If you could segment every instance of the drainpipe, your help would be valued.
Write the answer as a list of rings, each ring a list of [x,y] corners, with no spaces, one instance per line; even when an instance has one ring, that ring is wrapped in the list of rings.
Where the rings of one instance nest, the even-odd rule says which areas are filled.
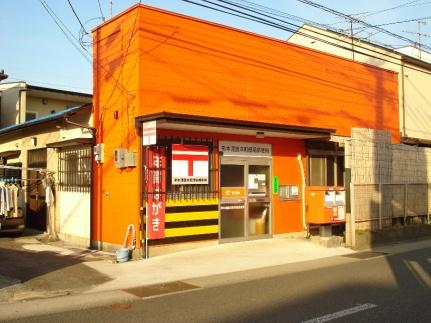
[[[305,198],[305,186],[306,184],[305,179],[305,175],[304,168],[302,162],[302,158],[301,153],[297,153],[297,158],[301,173],[302,184],[302,188],[301,192],[302,196],[302,219],[303,229],[307,229],[308,227],[306,222],[306,218],[305,205],[306,207]]]
[[[401,88],[402,94],[402,100],[401,104],[402,108],[402,128],[403,130],[402,137],[407,137],[406,132],[406,122],[405,117],[406,119],[405,104],[405,70],[404,63],[402,60],[401,65],[401,84],[402,90]]]

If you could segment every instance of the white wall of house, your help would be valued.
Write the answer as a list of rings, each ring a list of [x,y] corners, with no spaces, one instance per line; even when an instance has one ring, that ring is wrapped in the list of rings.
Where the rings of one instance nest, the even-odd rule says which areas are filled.
[[[80,105],[91,103],[91,97],[80,93],[76,93],[64,92],[56,90],[46,89],[37,89],[28,85],[24,82],[8,83],[0,84],[0,90],[2,98],[1,105],[1,120],[0,127],[4,127],[21,123],[26,121],[26,112],[35,112],[39,117]]]
[[[54,178],[56,183],[55,190],[55,205],[48,209],[48,216],[47,231],[51,233],[57,234],[60,239],[78,244],[87,248],[90,244],[90,218],[91,214],[90,203],[90,193],[61,191],[59,187],[59,175],[58,171],[59,161],[59,150],[56,148],[47,148],[48,144],[56,143],[74,139],[87,139],[93,137],[90,130],[65,123],[58,129],[53,122],[49,126],[45,125],[40,125],[24,128],[14,134],[0,136],[0,152],[15,151],[20,151],[19,155],[12,159],[8,159],[8,163],[22,163],[22,167],[27,167],[27,155],[29,150],[44,148],[47,149],[47,168],[54,172]],[[92,118],[90,113],[74,116],[73,121],[86,126],[91,126],[92,122]],[[27,178],[27,173],[23,170],[22,175],[23,179]]]
[[[36,112],[39,117],[64,110],[71,107],[77,106],[78,105],[74,102],[53,99],[49,99],[27,95],[27,105],[26,107],[27,111]]]
[[[13,86],[9,84],[5,84],[0,87],[1,95],[1,104],[0,127],[4,127],[20,123],[20,116],[19,114],[22,108],[25,107],[26,101],[26,93],[22,90],[26,87],[19,83],[18,85]]]
[[[57,201],[58,205],[57,210],[57,215],[58,227],[57,232],[60,238],[60,239],[76,243],[84,247],[90,247],[90,209],[91,205],[90,200],[90,193],[76,192],[69,192],[57,191]]]
[[[352,45],[352,39],[348,36],[322,29],[307,25],[304,25],[299,31],[291,36],[288,40],[288,42],[349,59],[386,69],[398,73],[399,110],[400,130],[402,136],[416,139],[431,140],[431,129],[425,120],[430,120],[431,114],[431,91],[429,91],[429,84],[431,84],[431,64],[424,63],[419,65],[411,60],[405,61],[400,53],[363,41],[356,39],[355,38]]]

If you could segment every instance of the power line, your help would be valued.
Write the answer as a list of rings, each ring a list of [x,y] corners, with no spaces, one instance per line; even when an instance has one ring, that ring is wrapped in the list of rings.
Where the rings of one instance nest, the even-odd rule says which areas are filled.
[[[402,8],[407,7],[410,5],[420,1],[423,1],[421,0],[413,0],[415,1],[410,1],[406,3],[401,4],[393,7],[375,11],[373,12],[365,13],[365,15],[360,14],[361,18],[363,18],[368,17],[374,15],[375,15],[386,12]],[[358,15],[357,13],[356,15]]]
[[[39,0],[39,1],[43,7],[67,39],[71,44],[84,58],[88,63],[92,64],[92,63],[91,59],[87,56],[88,53],[85,48],[82,48],[77,45],[74,41],[74,40],[78,42],[79,44],[79,41],[67,27],[51,8],[44,0]]]
[[[81,26],[82,29],[87,35],[88,33],[85,28],[76,12],[71,3],[70,0],[67,0],[68,3],[74,15],[78,21]]]
[[[430,2],[416,4],[418,3],[415,3],[421,0],[415,0],[417,1],[413,1],[402,4],[395,7],[388,8],[374,11],[369,12],[365,12],[353,14],[349,14],[349,16],[359,16],[362,18],[367,17],[381,13],[398,9],[410,7],[415,6],[424,5],[430,3]],[[331,26],[334,25],[339,24],[344,22],[345,21],[341,21],[337,22],[330,24]]]
[[[53,9],[47,4],[45,0],[39,0],[42,5],[49,15],[59,28],[62,32],[66,38],[72,45],[85,59],[89,64],[93,66],[93,64],[90,53],[84,46],[80,47],[73,41],[80,42],[67,27],[62,21],[55,13]],[[115,80],[115,84],[112,76],[109,76],[108,79],[113,85],[114,83],[114,88],[118,88],[119,91],[123,93],[127,93],[127,91],[121,88],[118,84],[118,79]],[[110,74],[103,65],[99,64],[98,65],[101,69],[108,74]]]
[[[235,1],[223,0],[213,0],[219,2],[226,3],[229,5],[235,7],[233,8],[229,7],[216,3],[206,0],[200,0],[206,3],[209,3],[213,5],[239,13],[244,14],[251,18],[251,20],[256,21],[257,18],[259,22],[271,26],[275,28],[279,28],[280,27],[279,23],[274,23],[276,22],[269,21],[264,18],[259,17],[242,12],[235,9],[234,8],[239,8],[243,9],[268,18],[275,20],[284,24],[291,25],[297,29],[292,29],[293,28],[283,26],[283,29],[292,33],[297,33],[298,35],[298,30],[301,26],[286,21],[281,19],[275,18],[273,16],[261,13],[260,10],[256,11],[257,10],[248,9],[241,5],[236,3]],[[317,33],[314,31],[317,34],[331,38],[339,42],[339,39],[325,35],[321,33]],[[320,40],[319,38],[315,38],[315,40]],[[306,30],[308,28],[302,27],[303,28]],[[192,1],[182,0],[188,2]],[[230,14],[232,13],[226,12],[224,12]],[[247,19],[247,17],[241,17]]]
[[[101,15],[102,20],[105,21],[105,19],[102,9],[100,2],[100,0],[97,0],[99,8]]]
[[[93,89],[88,88],[70,85],[64,84],[53,83],[38,81],[25,79],[25,82],[28,82],[34,84],[40,84],[53,86],[66,88],[77,89],[85,90],[89,90],[91,91]],[[20,78],[14,77],[9,77],[9,79],[17,81],[21,81],[24,79]]]
[[[248,1],[244,0],[237,0],[236,2],[242,3],[242,7],[245,8],[253,9],[258,9],[263,12],[267,13],[280,17],[307,24],[317,25],[318,26],[327,27],[327,25],[325,24],[318,23],[318,22],[307,19],[297,16],[290,14],[265,6]]]
[[[346,41],[327,34],[303,27],[304,30],[311,32],[319,36],[314,36],[276,23],[238,10],[217,4],[207,0],[200,0],[217,6],[215,7],[189,0],[182,0],[182,1],[220,12],[257,22],[276,28],[294,33],[315,40],[319,41],[344,50],[351,51],[350,43]],[[402,64],[395,61],[392,61],[398,58],[390,55],[390,54],[381,52],[374,49],[364,47],[359,44],[355,44],[356,48],[364,49],[366,52],[356,50],[357,53],[371,58],[376,58],[382,61],[388,62],[397,66],[402,66]],[[422,72],[431,75],[431,73],[414,67],[409,67],[410,69]],[[321,38],[320,36],[322,36],[336,41],[336,43]],[[387,48],[387,49],[391,51],[393,55],[399,55],[401,54]],[[341,42],[349,45],[349,47],[338,44]],[[231,12],[216,7],[221,7],[231,10]],[[378,54],[378,56],[373,55],[367,52]],[[288,24],[294,25],[295,24],[285,22]],[[389,57],[391,60],[382,57]],[[301,28],[301,25],[296,27]]]
[[[370,28],[375,29],[391,36],[407,42],[411,44],[417,43],[409,38],[396,34],[385,29],[368,23],[366,22],[356,18],[330,8],[319,4],[309,0],[295,0],[297,1],[308,5],[331,13],[339,16],[343,18],[348,19],[353,22],[361,24]],[[431,50],[431,47],[427,46],[423,46],[430,50]]]
[[[399,21],[391,22],[380,24],[374,25],[378,27],[390,25],[399,24],[411,22],[421,21],[423,20],[427,20],[431,19],[431,16],[426,16],[428,17],[416,18],[409,19],[407,20],[403,20]],[[357,28],[353,28],[357,30],[360,29],[365,29],[368,27],[355,27]]]

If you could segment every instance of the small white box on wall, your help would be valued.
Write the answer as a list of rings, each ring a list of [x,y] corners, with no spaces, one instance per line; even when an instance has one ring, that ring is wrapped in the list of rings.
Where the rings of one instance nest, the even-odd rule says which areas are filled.
[[[116,148],[114,152],[114,159],[116,168],[136,167],[136,154],[135,152],[127,151],[127,149],[123,148]]]

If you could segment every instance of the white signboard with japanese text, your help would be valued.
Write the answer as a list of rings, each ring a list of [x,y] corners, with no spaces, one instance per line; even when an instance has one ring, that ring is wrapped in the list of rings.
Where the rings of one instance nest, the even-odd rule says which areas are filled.
[[[148,121],[150,122],[145,122],[142,124],[142,128],[143,144],[145,146],[155,145],[157,141],[157,132],[156,128],[157,124],[157,121]]]
[[[198,145],[192,145],[172,144],[172,185],[199,184],[208,184],[209,162],[209,150],[208,146]]]
[[[230,141],[219,141],[219,152],[223,152],[223,156],[236,156],[259,157],[272,157],[272,149],[271,144],[261,143],[244,142]]]

